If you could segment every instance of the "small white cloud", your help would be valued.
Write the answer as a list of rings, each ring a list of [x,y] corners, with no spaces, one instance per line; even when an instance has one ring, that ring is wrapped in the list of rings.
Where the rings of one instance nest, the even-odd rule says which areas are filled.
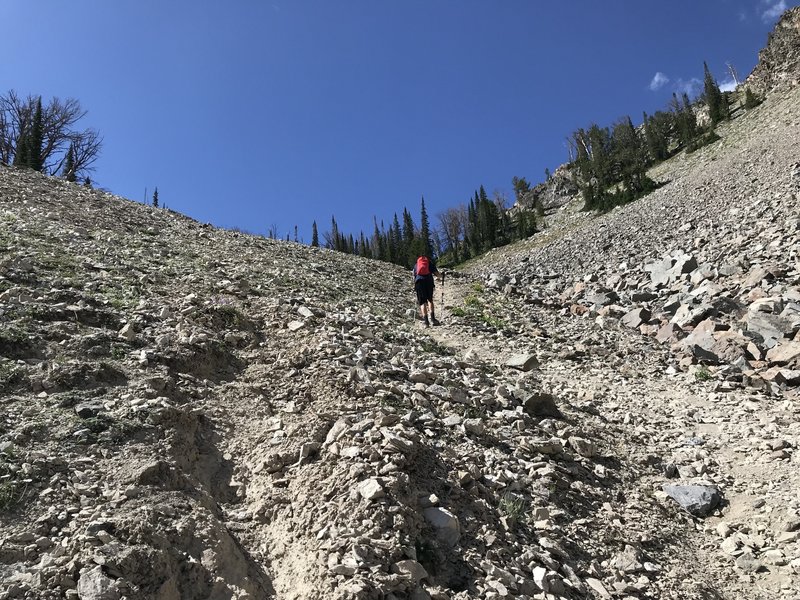
[[[660,89],[670,81],[669,77],[667,77],[664,73],[660,72],[656,72],[651,81],[648,88],[652,91],[656,91]]]
[[[762,4],[766,6],[766,7],[761,14],[762,21],[768,23],[780,17],[787,9],[787,4],[785,0],[762,0]]]
[[[737,86],[736,82],[733,78],[729,78],[719,84],[719,89],[723,92],[731,92],[735,90]]]
[[[678,79],[675,84],[675,91],[679,94],[685,93],[691,98],[697,95],[702,88],[702,81],[697,78],[692,78],[688,80]]]

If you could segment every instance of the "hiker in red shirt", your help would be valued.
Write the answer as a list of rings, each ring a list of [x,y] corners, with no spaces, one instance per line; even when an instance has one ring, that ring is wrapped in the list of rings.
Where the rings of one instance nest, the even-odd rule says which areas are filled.
[[[434,302],[433,298],[434,292],[434,275],[440,275],[433,260],[426,256],[419,256],[413,269],[414,285],[421,317],[424,321],[425,327],[429,327],[431,322],[435,326],[440,324],[435,316]],[[430,323],[429,321],[428,314],[430,314]]]

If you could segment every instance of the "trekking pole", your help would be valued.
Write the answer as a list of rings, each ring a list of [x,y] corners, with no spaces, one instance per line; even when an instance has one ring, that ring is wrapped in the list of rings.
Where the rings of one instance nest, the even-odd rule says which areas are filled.
[[[441,292],[441,305],[442,311],[444,308],[444,292],[445,276],[445,272],[443,269],[441,276],[442,291]]]

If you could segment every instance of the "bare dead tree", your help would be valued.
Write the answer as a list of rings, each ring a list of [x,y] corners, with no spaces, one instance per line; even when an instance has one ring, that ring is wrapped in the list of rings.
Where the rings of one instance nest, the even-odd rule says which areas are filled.
[[[42,145],[41,154],[44,166],[43,171],[50,175],[59,174],[64,166],[70,145],[73,147],[74,174],[82,179],[91,172],[102,147],[102,139],[98,131],[90,128],[81,130],[75,126],[87,114],[78,101],[72,98],[64,100],[55,97],[42,106]],[[32,121],[38,97],[30,95],[24,98],[18,95],[13,89],[5,94],[0,95],[0,162],[11,164],[16,154],[18,143]]]
[[[460,258],[461,245],[467,230],[468,216],[467,208],[463,204],[458,206],[449,208],[437,215],[439,222],[438,232],[442,239],[443,245],[443,252],[453,251],[456,260]]]

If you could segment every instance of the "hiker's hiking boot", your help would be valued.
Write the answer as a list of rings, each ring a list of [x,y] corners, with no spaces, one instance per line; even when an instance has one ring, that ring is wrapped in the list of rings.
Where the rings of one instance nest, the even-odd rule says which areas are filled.
[[[434,317],[432,317],[432,323],[435,327],[436,326],[440,325],[440,321]]]
[[[424,327],[426,328],[430,327],[430,324],[428,319],[427,316],[424,320]]]

